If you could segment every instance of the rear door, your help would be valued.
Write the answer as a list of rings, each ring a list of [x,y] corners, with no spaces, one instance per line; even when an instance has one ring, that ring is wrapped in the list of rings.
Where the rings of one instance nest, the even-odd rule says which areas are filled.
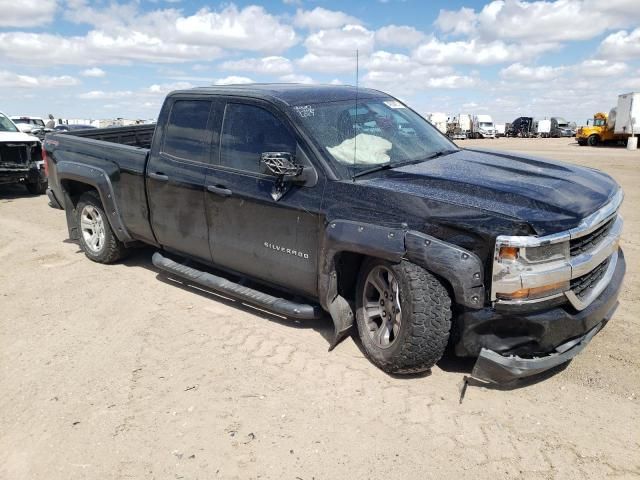
[[[270,196],[276,179],[266,171],[260,160],[262,152],[288,152],[296,154],[299,162],[311,165],[299,146],[299,142],[288,121],[275,109],[266,104],[244,100],[228,102],[225,109],[218,162],[206,179],[207,190],[206,200],[209,219],[211,252],[215,265],[303,293],[315,295],[317,288],[318,244],[320,219],[319,215],[322,193],[322,176],[314,187],[293,186],[278,202]]]
[[[147,169],[147,191],[152,228],[157,241],[165,248],[207,261],[211,261],[205,207],[204,186],[208,170],[211,166],[211,143],[220,118],[216,116],[215,101],[208,99],[176,98],[164,108],[170,108],[159,145],[155,145]]]

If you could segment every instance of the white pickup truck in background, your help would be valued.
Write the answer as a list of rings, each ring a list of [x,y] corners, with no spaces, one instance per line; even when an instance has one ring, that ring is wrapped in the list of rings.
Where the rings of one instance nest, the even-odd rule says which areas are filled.
[[[38,195],[46,193],[47,185],[47,179],[42,154],[41,141],[35,136],[21,132],[12,120],[0,111],[0,184],[8,184],[21,183],[25,185],[29,193]]]

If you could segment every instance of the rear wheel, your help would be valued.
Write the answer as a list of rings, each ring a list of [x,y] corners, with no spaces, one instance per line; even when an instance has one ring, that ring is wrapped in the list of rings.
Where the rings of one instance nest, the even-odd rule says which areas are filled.
[[[87,192],[81,195],[76,208],[77,214],[77,226],[80,233],[80,244],[82,249],[87,257],[92,260],[99,263],[112,263],[122,258],[126,255],[126,249],[123,243],[119,241],[113,232],[103,208],[99,196],[94,192]]]
[[[597,146],[599,143],[599,137],[595,134],[588,137],[587,142],[588,145],[594,147],[592,146]]]
[[[356,304],[356,322],[365,353],[373,363],[390,374],[413,373],[428,370],[442,357],[448,341],[451,324],[451,301],[446,289],[439,280],[427,271],[416,265],[405,261],[395,264],[382,260],[372,259],[363,264],[358,280]]]

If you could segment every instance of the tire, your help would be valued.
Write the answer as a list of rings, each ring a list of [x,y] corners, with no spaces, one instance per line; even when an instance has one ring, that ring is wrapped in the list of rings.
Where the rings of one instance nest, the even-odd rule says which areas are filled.
[[[363,264],[358,278],[356,297],[356,321],[360,338],[366,355],[373,363],[387,373],[396,374],[416,373],[428,370],[440,360],[446,348],[451,327],[451,300],[446,289],[438,279],[423,268],[406,261],[396,264],[377,259],[370,259]],[[386,301],[380,292],[386,290],[389,294]],[[394,319],[385,323],[382,317]],[[399,306],[400,312],[394,311],[394,307]],[[378,281],[382,275],[382,282]]]
[[[598,145],[599,143],[599,138],[598,136],[594,134],[595,135],[590,135],[587,140],[587,144],[590,146],[594,147]]]
[[[79,243],[86,256],[91,260],[100,263],[109,264],[117,261],[123,258],[127,254],[127,250],[123,243],[117,239],[112,230],[98,195],[95,191],[90,191],[82,194],[76,207],[76,223],[79,233]]]
[[[24,184],[29,193],[33,195],[41,195],[46,193],[47,188],[48,184],[47,180],[40,180],[36,182],[28,182]]]

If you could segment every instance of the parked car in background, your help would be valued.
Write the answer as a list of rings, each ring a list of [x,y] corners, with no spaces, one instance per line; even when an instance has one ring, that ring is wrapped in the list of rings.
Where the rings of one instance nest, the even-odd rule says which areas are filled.
[[[575,135],[575,131],[571,128],[568,121],[561,117],[551,117],[551,123],[550,136],[555,138],[566,137],[572,137]]]
[[[506,133],[506,124],[495,124],[496,136],[497,137],[504,137]]]
[[[21,132],[31,134],[38,137],[38,138],[43,141],[45,134],[53,130],[46,127],[44,121],[41,117],[23,116],[10,116],[11,119]]]
[[[24,185],[31,194],[45,194],[47,187],[47,178],[44,163],[42,159],[42,151],[41,142],[37,137],[21,132],[9,117],[0,112],[0,184],[11,184],[20,183]]]

